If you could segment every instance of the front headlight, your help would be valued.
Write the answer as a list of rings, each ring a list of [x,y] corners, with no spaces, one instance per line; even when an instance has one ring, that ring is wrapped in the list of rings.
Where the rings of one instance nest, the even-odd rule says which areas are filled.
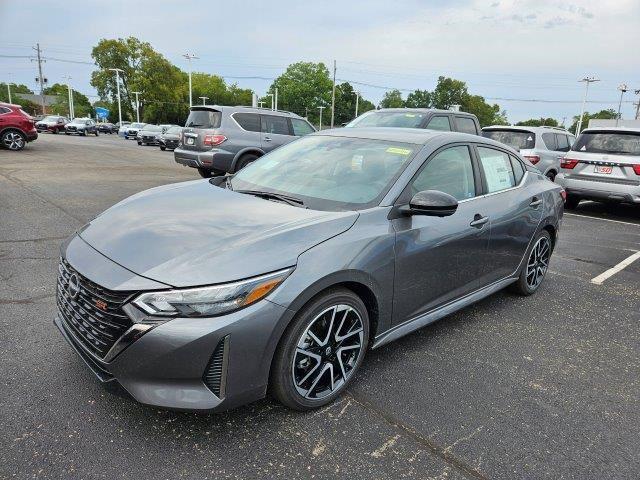
[[[206,287],[143,293],[136,298],[132,303],[148,314],[155,316],[214,316],[232,312],[252,304],[265,297],[272,291],[292,272],[293,268],[283,270],[237,282]]]

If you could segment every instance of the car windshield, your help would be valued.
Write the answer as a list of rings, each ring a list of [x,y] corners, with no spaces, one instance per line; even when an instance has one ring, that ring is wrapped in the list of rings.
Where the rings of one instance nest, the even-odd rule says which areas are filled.
[[[640,132],[596,132],[598,131],[590,132],[588,131],[581,134],[572,147],[572,151],[585,152],[640,156]]]
[[[529,131],[502,129],[492,129],[482,131],[482,136],[499,142],[509,146],[516,150],[535,149],[535,134]]]
[[[418,128],[428,114],[420,112],[394,112],[372,111],[366,113],[350,122],[346,127],[395,127]]]
[[[45,122],[56,122],[62,117],[56,116],[45,116],[42,121]]]
[[[297,198],[303,201],[305,206],[319,210],[357,210],[377,205],[418,149],[418,145],[378,140],[325,136],[307,136],[281,147],[262,157],[237,173],[230,182],[231,188],[237,191],[248,190],[274,193]]]
[[[172,126],[174,127],[170,127],[166,132],[166,133],[171,134],[178,134],[181,132],[182,128],[183,127],[176,126]]]
[[[156,125],[146,125],[141,129],[144,131],[158,132],[162,130],[162,129],[160,126]]]
[[[131,122],[130,127],[135,128],[141,128],[145,126],[145,124],[143,123],[132,123]]]

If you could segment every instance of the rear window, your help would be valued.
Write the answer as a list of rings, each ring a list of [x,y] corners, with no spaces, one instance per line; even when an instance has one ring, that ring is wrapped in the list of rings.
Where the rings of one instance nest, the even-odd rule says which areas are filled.
[[[427,114],[418,112],[394,112],[372,111],[364,114],[360,117],[355,119],[345,127],[394,127],[417,128],[421,125]]]
[[[573,151],[597,153],[607,153],[611,154],[640,156],[640,132],[585,132],[580,135],[572,147]]]
[[[221,112],[204,109],[195,109],[190,112],[184,127],[212,129],[220,127],[221,119]]]
[[[517,150],[532,149],[535,147],[535,133],[527,131],[501,129],[499,130],[491,129],[493,130],[485,130],[481,133],[485,138],[489,138],[509,146]]]

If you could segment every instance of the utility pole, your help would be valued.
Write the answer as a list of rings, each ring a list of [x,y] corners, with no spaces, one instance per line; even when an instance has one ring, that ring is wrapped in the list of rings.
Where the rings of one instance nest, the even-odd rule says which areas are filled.
[[[182,55],[184,56],[183,57],[187,59],[189,63],[189,104],[191,108],[193,106],[192,99],[192,69],[191,60],[194,59],[200,59],[195,54],[191,54],[187,53]]]
[[[278,89],[276,86],[275,90],[274,103],[275,105],[274,110],[278,110]]]
[[[331,128],[335,127],[334,126],[335,108],[335,101],[336,79],[336,60],[334,60],[333,71],[333,79],[332,96],[331,117]]]
[[[70,120],[73,120],[75,115],[74,114],[73,91],[70,85],[70,81],[72,77],[68,76],[65,76],[67,77],[63,77],[67,80],[68,93],[69,115]]]
[[[108,69],[108,70],[116,72],[117,97],[118,101],[119,121],[119,125],[122,126],[122,118],[121,105],[120,84],[120,72],[123,72],[123,70],[118,68],[112,68]]]
[[[139,110],[139,94],[140,96],[141,92],[134,91],[130,93],[132,93],[136,95],[136,122],[140,123]]]
[[[358,106],[360,93],[359,91],[355,91],[356,99],[355,113],[355,117],[359,116],[358,115]]]
[[[618,113],[616,119],[616,127],[617,127],[621,118],[621,106],[624,93],[629,90],[628,89],[627,85],[623,83],[618,88],[621,92],[618,110]]]
[[[593,77],[585,77],[578,82],[586,82],[586,87],[581,110],[580,118],[576,128],[575,135],[578,135],[582,129],[582,125],[585,107],[590,83],[601,81]]]
[[[635,117],[636,120],[640,119],[640,97],[637,104],[636,103],[637,107]],[[634,92],[636,95],[640,95],[640,89],[636,89],[638,90],[634,90]]]
[[[202,104],[203,106],[206,105],[206,100],[210,99],[208,98],[210,97],[203,96],[198,97],[202,100]]]
[[[42,65],[41,50],[38,42],[35,47],[31,47],[36,51],[37,55],[37,59],[39,72],[39,78],[40,90],[42,110],[42,115],[46,114],[45,102],[44,95],[44,86],[45,80],[43,76]]]
[[[7,81],[7,86],[8,96],[8,100],[9,104],[12,104],[11,90],[10,87],[11,83],[8,79]]]
[[[323,130],[322,129],[322,112],[325,107],[323,106],[319,106],[318,108],[320,112],[319,117],[319,131]]]

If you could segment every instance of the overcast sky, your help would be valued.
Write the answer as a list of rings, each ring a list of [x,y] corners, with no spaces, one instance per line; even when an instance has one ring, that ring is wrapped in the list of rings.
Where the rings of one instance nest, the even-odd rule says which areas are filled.
[[[73,87],[88,95],[96,95],[88,82],[93,66],[75,62],[91,62],[90,51],[99,39],[134,36],[146,41],[175,64],[186,70],[182,53],[193,52],[202,58],[194,62],[194,70],[217,74],[262,94],[289,63],[302,60],[309,61],[338,62],[337,78],[354,82],[366,98],[378,103],[388,86],[403,90],[432,89],[440,74],[466,81],[471,93],[479,94],[506,110],[510,121],[550,115],[561,121],[579,113],[584,86],[576,81],[588,74],[603,80],[590,88],[588,111],[618,107],[618,85],[624,82],[632,89],[640,89],[640,0],[559,1],[507,0],[391,1],[387,0],[347,1],[221,1],[109,0],[105,2],[34,2],[0,0],[0,81],[22,82],[35,89],[36,64],[28,59],[10,57],[32,55],[31,47],[38,42],[48,60],[43,69],[51,84],[70,74]],[[632,118],[638,96],[629,91],[623,105],[623,117]]]

